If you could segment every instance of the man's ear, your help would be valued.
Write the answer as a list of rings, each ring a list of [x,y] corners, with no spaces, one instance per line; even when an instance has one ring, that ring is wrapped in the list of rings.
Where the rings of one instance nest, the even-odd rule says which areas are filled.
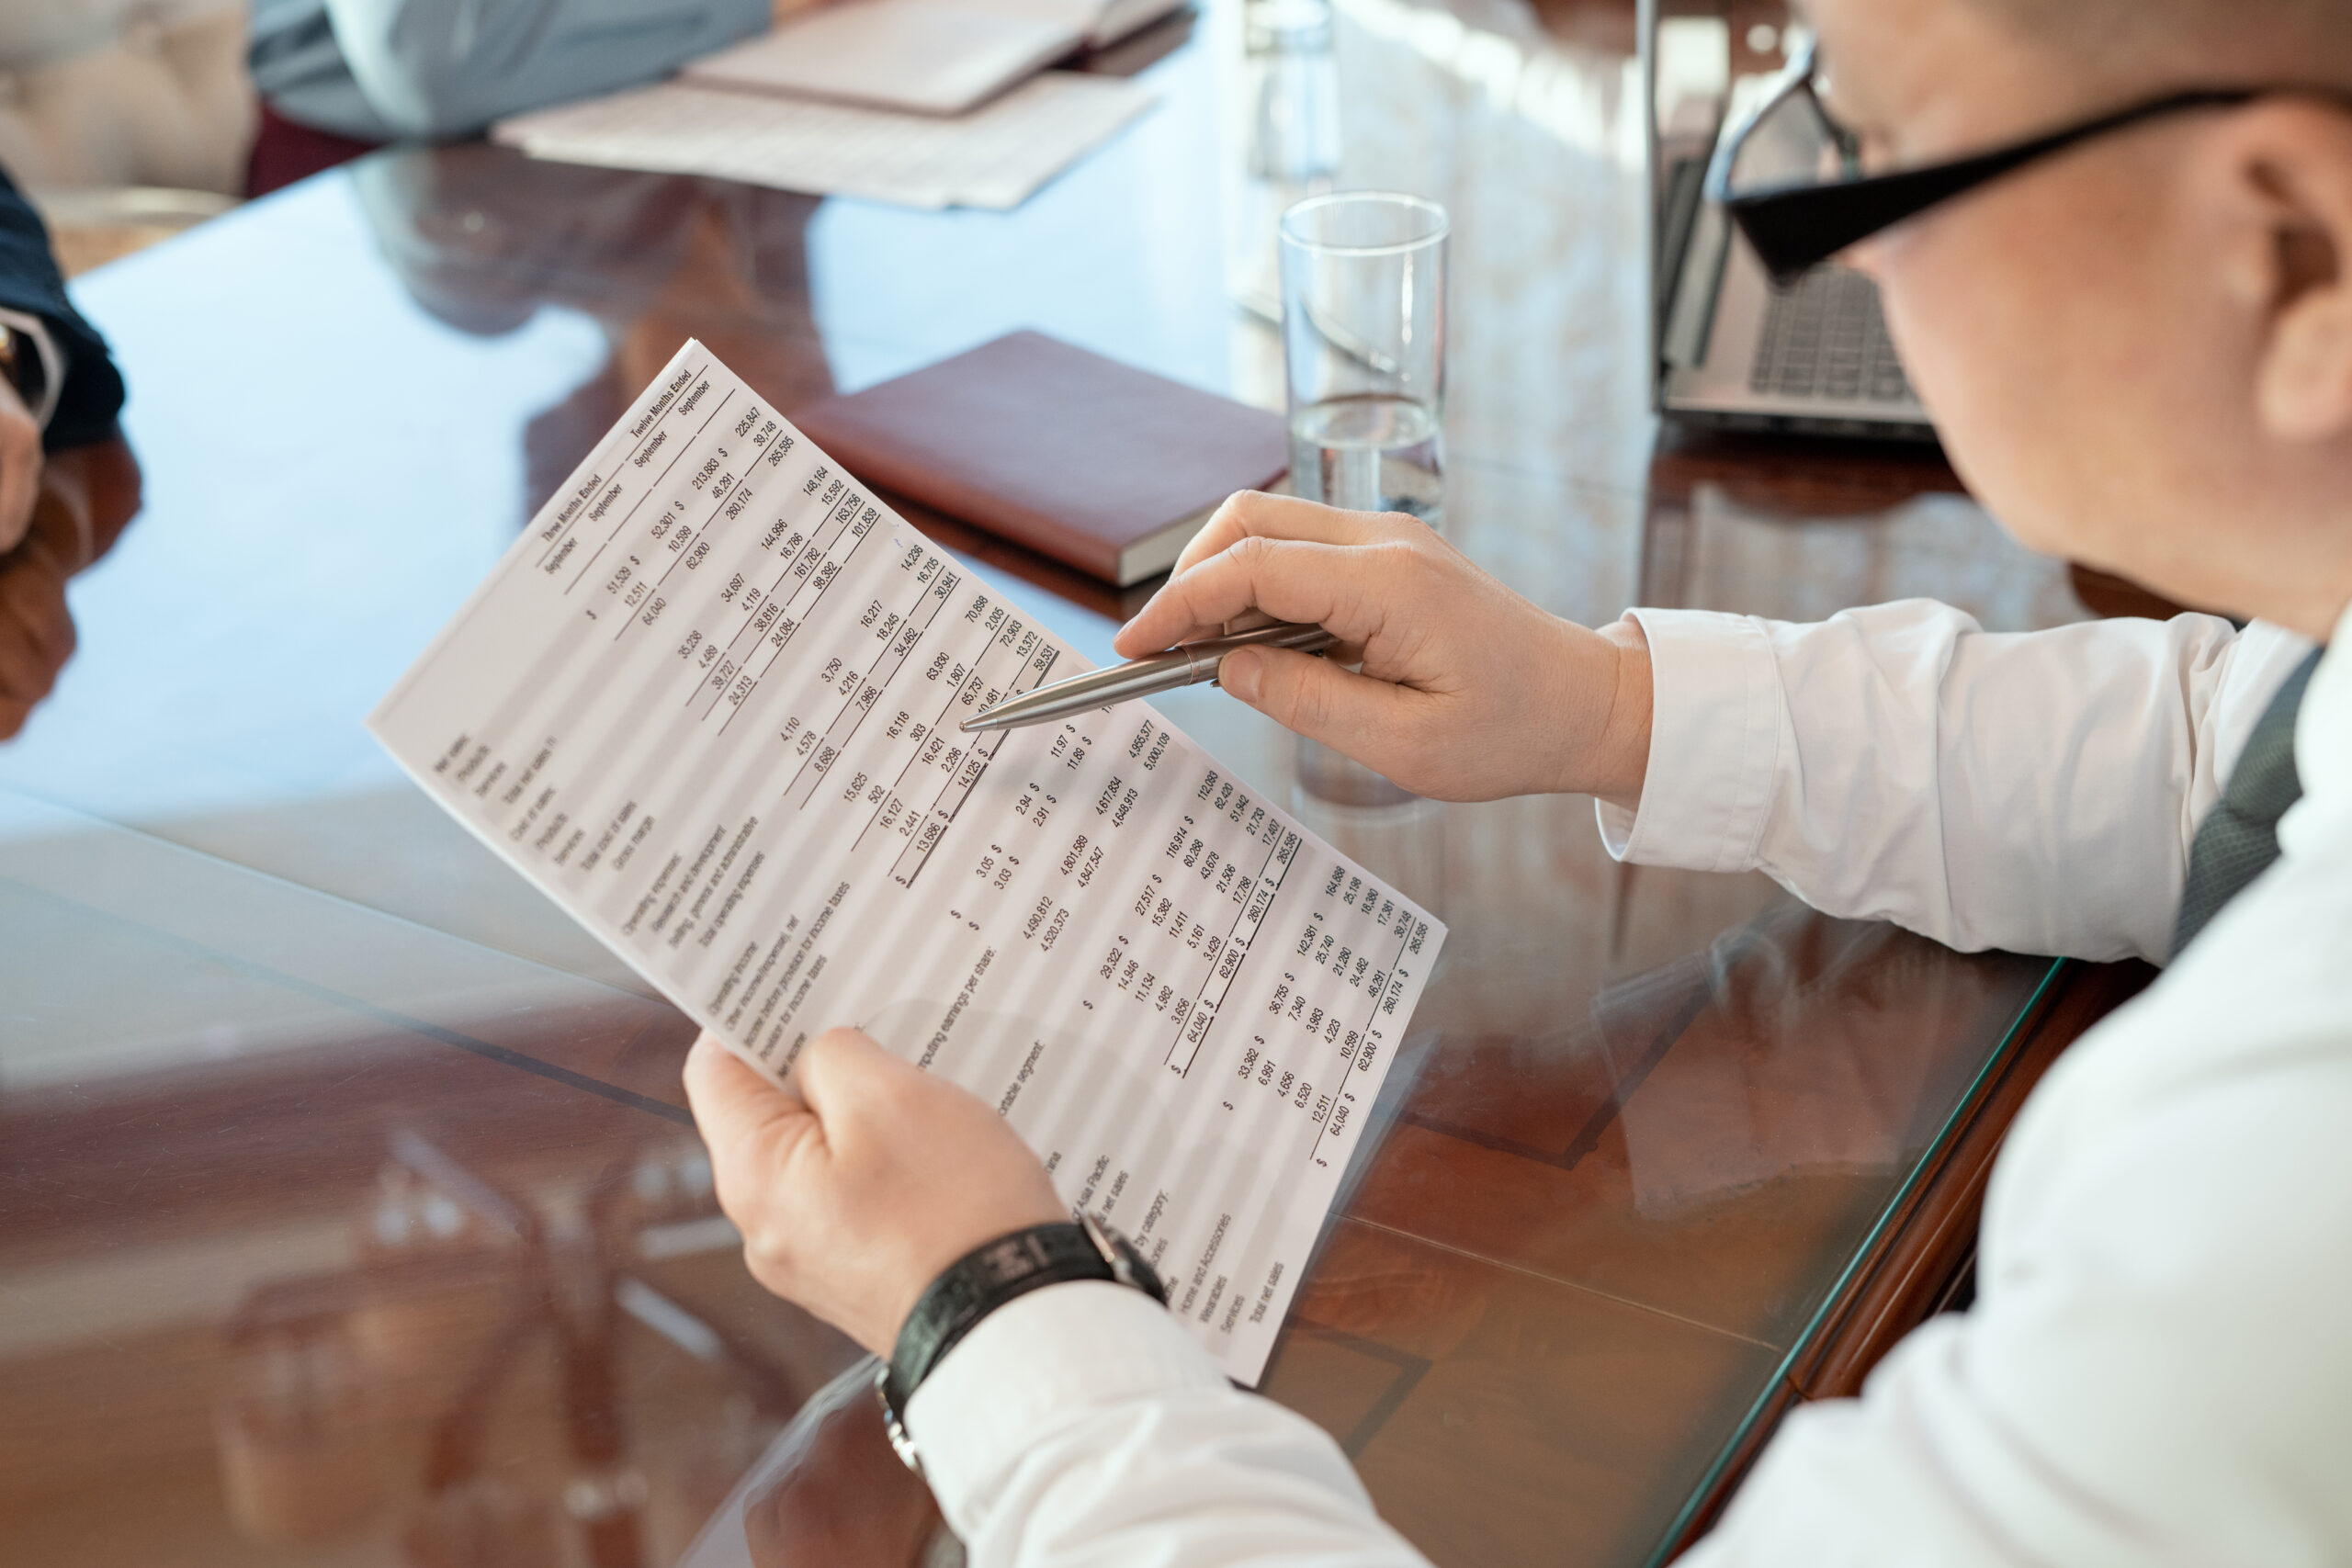
[[[2352,114],[2317,104],[2283,100],[2242,111],[2221,139],[2209,212],[2222,238],[2228,291],[2251,320],[2255,333],[2255,387],[2259,422],[2274,439],[2302,444],[2352,436]]]

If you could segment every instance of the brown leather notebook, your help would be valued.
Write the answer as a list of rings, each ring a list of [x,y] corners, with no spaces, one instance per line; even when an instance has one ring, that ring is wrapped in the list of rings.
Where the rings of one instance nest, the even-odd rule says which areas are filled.
[[[1035,332],[1020,332],[888,382],[791,412],[790,418],[816,444],[859,479],[993,532],[1122,588],[1170,568],[1203,521],[1234,491],[1266,487],[1287,470],[1287,436],[1283,418],[1113,361]]]

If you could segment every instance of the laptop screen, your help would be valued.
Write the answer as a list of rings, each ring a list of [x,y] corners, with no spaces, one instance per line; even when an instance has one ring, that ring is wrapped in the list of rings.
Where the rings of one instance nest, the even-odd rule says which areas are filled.
[[[1803,25],[1792,23],[1786,5],[1736,0],[1639,0],[1638,23],[1647,164],[1654,393],[1662,389],[1666,326],[1678,278],[1694,229],[1704,172],[1737,85],[1776,74],[1806,36]]]

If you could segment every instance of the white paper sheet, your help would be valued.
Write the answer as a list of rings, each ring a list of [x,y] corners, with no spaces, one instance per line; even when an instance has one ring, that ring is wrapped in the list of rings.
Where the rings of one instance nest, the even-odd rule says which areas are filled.
[[[775,30],[690,62],[681,72],[682,81],[866,104],[933,115],[960,114],[1078,49],[1084,40],[1094,6],[1086,0],[1076,18],[1027,10],[1016,0],[1009,12],[963,0],[851,0],[792,17]],[[1030,5],[1055,5],[1057,0],[1027,0]]]
[[[370,728],[427,791],[696,1019],[779,1078],[812,1033],[847,1022],[993,1103],[1046,1162],[1066,1199],[1106,1214],[1156,1260],[1182,1319],[1235,1377],[1253,1383],[1445,934],[1440,923],[1238,783],[1145,705],[1122,705],[1071,722],[967,737],[958,722],[1005,694],[1085,669],[1084,662],[865,491],[691,341],[570,480],[370,718]]]
[[[924,209],[959,206],[1008,210],[1155,103],[1153,92],[1132,80],[1046,71],[967,115],[952,118],[670,83],[542,110],[498,122],[492,138],[546,160],[731,179],[810,194],[851,196]]]

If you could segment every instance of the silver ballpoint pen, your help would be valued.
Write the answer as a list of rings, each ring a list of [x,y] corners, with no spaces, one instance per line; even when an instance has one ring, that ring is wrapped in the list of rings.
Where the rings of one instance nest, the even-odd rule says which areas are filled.
[[[1331,646],[1337,639],[1319,626],[1280,623],[1179,647],[1160,654],[1071,677],[1007,699],[964,721],[960,728],[970,733],[1044,724],[1069,715],[1216,679],[1220,660],[1227,654],[1244,646],[1270,646],[1315,652]]]

